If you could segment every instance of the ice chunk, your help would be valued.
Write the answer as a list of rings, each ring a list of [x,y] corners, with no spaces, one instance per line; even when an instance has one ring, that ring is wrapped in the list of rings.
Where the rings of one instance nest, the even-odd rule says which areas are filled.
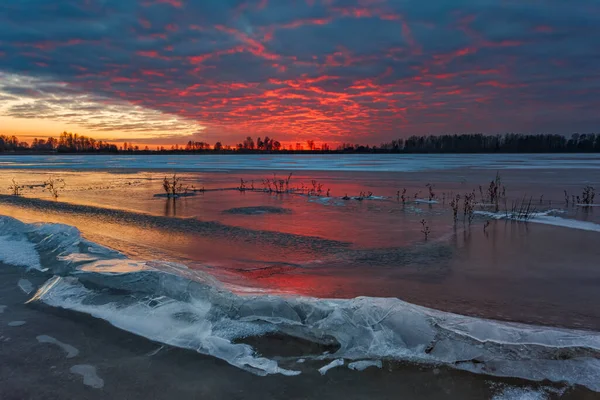
[[[8,323],[8,326],[13,327],[18,327],[26,324],[26,321],[12,321]]]
[[[30,242],[25,238],[13,238],[9,236],[0,236],[0,261],[9,265],[25,267],[29,269],[34,269],[41,270],[43,269],[40,263],[40,258],[34,244]]]
[[[29,280],[25,279],[19,279],[18,283],[17,283],[19,288],[26,294],[28,294],[32,293],[34,289],[33,285]]]
[[[376,367],[380,369],[382,368],[382,361],[380,360],[362,360],[360,361],[356,361],[349,364],[348,363],[348,368],[353,370],[362,371],[370,367]]]
[[[328,364],[322,367],[318,370],[321,375],[325,375],[330,369],[344,365],[344,360],[342,359],[337,359],[335,360],[334,360]]]

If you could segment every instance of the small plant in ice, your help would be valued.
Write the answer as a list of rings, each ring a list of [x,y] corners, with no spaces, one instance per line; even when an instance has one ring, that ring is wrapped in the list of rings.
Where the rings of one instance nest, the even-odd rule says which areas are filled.
[[[505,197],[505,188],[502,184],[500,175],[497,172],[495,179],[491,181],[488,190],[488,194],[489,202],[494,205],[495,212],[499,212],[499,201],[500,197]]]
[[[357,198],[356,196],[356,200],[361,201],[367,198],[371,198],[373,196],[373,192],[369,191],[370,192],[362,192],[362,190]]]
[[[539,200],[539,204],[542,205],[543,203],[543,199],[544,195],[541,195]]]
[[[241,192],[245,192],[247,190],[246,183],[243,178],[240,178],[240,185],[237,189]]]
[[[474,213],[474,208],[475,194],[473,193],[468,193],[470,194],[465,194],[464,199],[464,203],[463,216],[465,220],[468,220],[468,223],[471,224],[473,219]]]
[[[420,222],[422,226],[422,230],[421,231],[424,235],[425,236],[425,240],[428,240],[429,234],[430,236],[431,231],[425,219],[422,219]]]
[[[433,191],[433,185],[432,185],[428,183],[426,186],[428,188],[429,196],[428,200],[431,202],[432,201],[435,199],[435,193]]]
[[[486,222],[484,224],[483,228],[484,232],[487,232],[487,228],[489,227],[490,223],[489,219],[488,221],[487,219]]]
[[[520,202],[513,202],[512,207],[510,213],[506,209],[506,214],[507,218],[512,219],[523,221],[527,221],[531,219],[534,215],[536,211],[532,206],[532,200],[531,196],[528,200],[524,197]]]
[[[263,187],[263,191],[271,193],[272,191],[270,180],[266,179],[263,179],[262,181]]]
[[[458,219],[458,212],[460,197],[461,196],[457,194],[456,197],[451,200],[450,205],[453,211],[453,220],[455,225]]]
[[[64,189],[65,185],[65,183],[63,179],[55,179],[51,177],[46,181],[44,183],[44,190],[48,191],[53,197],[56,200],[59,196],[59,190]]]
[[[312,187],[313,188],[309,189],[308,194],[310,196],[320,196],[322,195],[323,185],[315,180],[312,180],[311,183]]]
[[[330,189],[328,188],[326,193],[326,197],[330,197]]]
[[[13,196],[20,196],[24,187],[25,186],[20,185],[16,182],[14,178],[12,180],[12,184],[13,185],[9,186],[9,190],[11,190]]]
[[[584,188],[582,195],[582,199],[581,204],[589,205],[594,204],[595,194],[595,188],[589,185]]]
[[[406,204],[406,195],[407,191],[406,188],[403,188],[402,192],[400,196],[400,198],[402,202],[403,205]]]
[[[176,198],[183,194],[187,194],[189,187],[182,185],[181,178],[174,174],[171,179],[164,177],[163,182],[163,187],[168,197]]]
[[[479,190],[481,199],[481,203],[485,203],[485,199],[483,191],[483,188],[480,184],[479,186]]]
[[[344,197],[342,197],[342,200],[350,200],[350,198],[346,193]]]
[[[567,208],[569,205],[569,196],[567,191],[565,190],[564,189],[565,205]]]

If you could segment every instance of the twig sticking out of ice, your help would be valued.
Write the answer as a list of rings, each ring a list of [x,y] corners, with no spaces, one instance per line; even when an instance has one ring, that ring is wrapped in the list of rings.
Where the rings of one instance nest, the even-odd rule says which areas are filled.
[[[344,365],[344,360],[342,359],[337,359],[322,367],[318,370],[321,375],[325,375],[330,369]]]
[[[79,350],[72,346],[68,344],[61,342],[54,338],[50,336],[45,335],[41,335],[37,337],[38,342],[42,343],[46,343],[53,344],[58,346],[67,353],[66,358],[73,358],[79,354]]]
[[[18,283],[18,287],[26,294],[30,294],[34,289],[33,285],[29,280],[25,279],[19,279]]]
[[[348,364],[348,368],[352,370],[360,371],[364,371],[366,369],[370,367],[376,367],[380,369],[382,368],[382,361],[380,360],[362,360],[360,361],[356,361]]]
[[[97,389],[103,388],[104,384],[104,380],[97,375],[96,369],[93,365],[82,364],[80,365],[75,365],[70,368],[71,373],[77,374],[82,376],[84,385]]]

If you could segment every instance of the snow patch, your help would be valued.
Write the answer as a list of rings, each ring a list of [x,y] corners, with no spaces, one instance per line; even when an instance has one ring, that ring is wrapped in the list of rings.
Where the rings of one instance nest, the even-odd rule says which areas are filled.
[[[66,358],[71,358],[75,357],[79,354],[79,350],[72,346],[68,344],[61,342],[54,338],[50,336],[44,335],[40,335],[36,337],[39,343],[44,343],[53,344],[59,347],[66,352]]]
[[[104,387],[104,380],[97,375],[96,367],[90,365],[84,364],[79,365],[75,365],[70,368],[71,373],[77,374],[82,376],[84,385],[92,387],[92,388],[99,389]]]
[[[11,327],[17,327],[22,326],[26,324],[26,321],[12,321],[7,324],[7,325]]]
[[[551,215],[552,214],[557,212],[557,209],[544,212],[532,213],[529,219],[521,218],[510,213],[500,212],[496,213],[483,211],[476,211],[473,213],[489,218],[499,220],[511,220],[523,222],[529,222],[550,225],[574,229],[596,232],[600,232],[600,224],[598,224],[591,222],[572,219]]]
[[[415,198],[414,203],[421,204],[436,204],[440,203],[436,200],[420,199],[416,199]]]

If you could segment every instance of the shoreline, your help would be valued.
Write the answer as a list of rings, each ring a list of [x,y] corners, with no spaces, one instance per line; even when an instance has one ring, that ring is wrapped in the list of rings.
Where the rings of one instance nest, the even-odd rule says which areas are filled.
[[[295,366],[303,373],[290,377],[279,375],[258,376],[232,366],[221,360],[192,351],[160,344],[114,327],[106,322],[88,315],[38,304],[24,304],[29,297],[18,288],[17,281],[26,277],[36,287],[44,281],[42,275],[26,273],[23,269],[0,263],[0,304],[4,305],[0,320],[0,397],[37,399],[60,398],[101,399],[105,398],[190,399],[199,398],[291,399],[311,398],[316,391],[324,398],[362,399],[367,398],[396,399],[399,392],[410,399],[486,399],[508,390],[547,394],[547,399],[592,399],[598,394],[579,386],[572,387],[546,381],[533,382],[515,378],[504,378],[470,373],[443,366],[430,366],[405,362],[384,361],[383,368],[369,368],[364,371],[352,371],[346,366],[335,368],[322,375],[316,370],[330,361],[309,360]],[[250,339],[262,355],[279,354],[280,358],[295,357],[302,353],[326,350],[286,337],[263,336]],[[91,366],[95,375],[103,384],[95,386],[73,371],[73,366]],[[9,325],[16,320],[22,321],[22,325]]]

